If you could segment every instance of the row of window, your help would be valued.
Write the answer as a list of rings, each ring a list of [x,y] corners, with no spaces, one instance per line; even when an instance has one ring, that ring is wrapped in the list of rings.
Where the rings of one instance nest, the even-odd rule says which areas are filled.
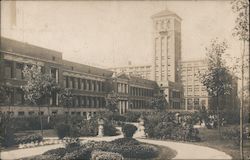
[[[69,88],[81,90],[93,91],[100,92],[104,91],[104,87],[103,82],[99,81],[97,81],[85,79],[78,78],[74,77],[64,76],[64,86],[65,88]]]
[[[19,63],[20,62],[10,61],[5,61],[4,64],[4,73],[5,73],[4,77],[7,78],[11,78],[20,79],[18,80],[24,79],[23,70],[25,65],[28,65],[26,66],[31,67],[31,64]],[[52,77],[56,79],[56,82],[58,82],[58,69],[54,68],[50,68],[50,73],[52,76]],[[44,73],[45,73],[45,67],[43,66],[41,66],[41,72]]]
[[[87,117],[88,116],[95,116],[96,114],[96,112],[84,112],[76,111],[73,111],[69,112],[64,112],[64,114],[68,115],[66,114],[81,116]],[[32,111],[24,112],[26,111],[18,111],[17,114],[19,116],[24,116],[26,115],[31,116],[38,115],[38,112]],[[58,114],[58,110],[54,110],[50,113],[53,115],[57,115]],[[13,115],[14,115],[14,112],[12,111],[10,112],[7,113]],[[42,115],[44,115],[44,112],[42,111],[39,113]]]
[[[84,107],[97,108],[101,108],[105,106],[105,99],[102,97],[98,97],[82,96],[74,96],[72,100],[72,103],[66,104],[63,105],[67,105],[69,107]]]
[[[123,83],[117,83],[117,89],[118,93],[128,93],[128,85]]]
[[[150,105],[147,101],[143,100],[131,100],[130,108],[133,109],[142,109],[145,108],[143,109],[148,108],[150,107]]]
[[[151,89],[147,89],[135,87],[130,87],[130,95],[135,96],[151,96],[152,98],[153,94],[153,90]]]

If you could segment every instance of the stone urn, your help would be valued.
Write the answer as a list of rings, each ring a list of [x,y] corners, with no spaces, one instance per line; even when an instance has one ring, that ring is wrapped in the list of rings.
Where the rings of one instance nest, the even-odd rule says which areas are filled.
[[[145,129],[144,124],[144,120],[141,116],[139,119],[139,123],[138,130],[140,134],[140,138],[146,138]]]
[[[101,117],[99,120],[98,118],[98,137],[103,137],[104,135],[104,129],[103,124],[104,126],[104,121]]]

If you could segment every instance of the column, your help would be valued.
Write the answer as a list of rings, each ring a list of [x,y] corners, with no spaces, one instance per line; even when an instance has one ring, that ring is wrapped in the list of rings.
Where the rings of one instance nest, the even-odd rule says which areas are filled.
[[[99,92],[99,82],[97,80],[96,87],[96,91]]]
[[[57,68],[56,71],[56,83],[60,82],[59,81],[59,79],[58,76],[59,78],[58,70]]]
[[[102,89],[102,83],[104,82],[100,82],[100,92],[104,91]]]
[[[12,61],[12,67],[11,65],[12,69],[11,68],[12,72],[11,78],[16,78],[16,62],[14,61]]]

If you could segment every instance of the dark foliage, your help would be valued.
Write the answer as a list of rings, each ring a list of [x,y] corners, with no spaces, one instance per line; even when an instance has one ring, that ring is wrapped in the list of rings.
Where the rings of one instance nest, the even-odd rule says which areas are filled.
[[[168,139],[182,141],[200,141],[199,134],[198,130],[193,128],[193,124],[197,123],[197,118],[195,117],[191,117],[193,116],[188,114],[186,115],[181,115],[182,117],[180,121],[179,122],[176,118],[175,113],[167,112],[157,112],[159,113],[154,113],[150,114],[145,117],[145,131],[148,137],[152,138],[163,139]]]
[[[40,142],[44,139],[43,138],[40,134],[32,134],[30,135],[18,137],[15,138],[15,143],[18,144],[22,144],[34,142]]]
[[[131,124],[126,124],[122,126],[122,131],[124,135],[124,137],[128,138],[132,138],[137,129],[137,127]]]

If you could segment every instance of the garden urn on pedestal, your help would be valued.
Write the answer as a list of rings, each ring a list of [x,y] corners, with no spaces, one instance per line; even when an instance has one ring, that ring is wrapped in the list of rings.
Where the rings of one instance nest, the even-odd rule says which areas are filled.
[[[103,137],[104,135],[104,129],[103,124],[104,126],[104,121],[101,117],[98,121],[98,137]]]
[[[144,120],[141,116],[139,119],[139,129],[140,137],[142,138],[146,138],[145,129],[144,124]]]

